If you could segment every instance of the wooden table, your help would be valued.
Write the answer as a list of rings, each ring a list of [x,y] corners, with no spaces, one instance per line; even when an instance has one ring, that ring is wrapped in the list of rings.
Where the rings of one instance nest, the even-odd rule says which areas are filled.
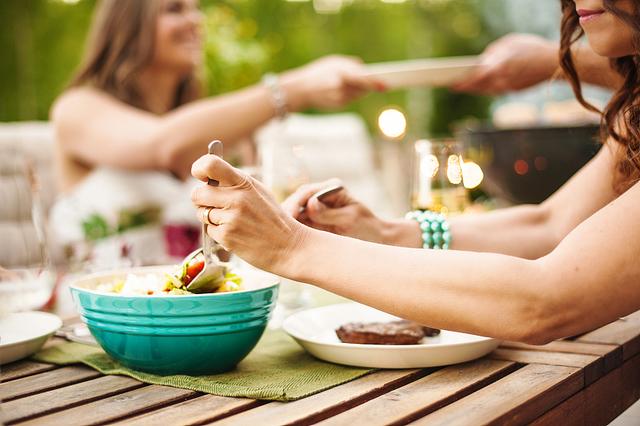
[[[572,340],[563,340],[539,347],[507,342],[489,356],[470,363],[437,369],[380,371],[304,399],[287,403],[223,397],[157,385],[148,385],[124,376],[104,376],[88,367],[77,365],[62,367],[30,361],[20,361],[3,367],[0,393],[5,423],[25,425],[65,425],[108,423],[132,425],[218,424],[247,425],[315,424],[332,425],[422,424],[427,425],[480,424],[607,424],[640,398],[640,312]]]

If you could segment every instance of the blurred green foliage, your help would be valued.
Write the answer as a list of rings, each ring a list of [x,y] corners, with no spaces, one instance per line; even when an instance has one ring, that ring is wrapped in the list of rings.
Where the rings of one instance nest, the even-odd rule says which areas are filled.
[[[207,32],[205,77],[209,94],[223,93],[257,82],[266,71],[279,71],[301,65],[324,54],[339,53],[359,56],[366,62],[371,62],[480,53],[489,41],[497,37],[500,30],[488,26],[483,13],[489,9],[494,15],[500,13],[500,0],[410,0],[400,4],[385,3],[378,0],[355,0],[346,3],[339,13],[318,14],[312,1],[289,2],[281,0],[202,0]],[[0,53],[0,121],[47,119],[49,106],[64,88],[80,59],[95,0],[81,0],[76,3],[67,3],[60,0],[1,0],[0,5]],[[487,99],[452,93],[446,90],[421,90],[410,92],[400,91],[370,95],[348,108],[360,112],[371,125],[384,105],[397,105],[409,112],[410,123],[415,124],[412,133],[445,134],[449,132],[451,122],[465,117],[485,117],[488,106]]]

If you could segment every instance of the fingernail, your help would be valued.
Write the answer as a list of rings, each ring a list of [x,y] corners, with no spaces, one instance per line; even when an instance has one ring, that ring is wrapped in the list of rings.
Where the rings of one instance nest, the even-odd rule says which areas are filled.
[[[313,198],[313,206],[316,211],[317,212],[321,212],[325,210],[327,208],[325,204],[322,203],[319,199],[315,198]]]

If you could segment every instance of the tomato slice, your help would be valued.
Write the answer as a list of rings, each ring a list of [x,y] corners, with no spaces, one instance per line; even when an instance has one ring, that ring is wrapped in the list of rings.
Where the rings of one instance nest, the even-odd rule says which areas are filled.
[[[192,280],[192,277],[187,274],[187,275],[184,276],[182,280],[184,286],[188,286]]]
[[[194,278],[203,270],[204,266],[204,261],[199,261],[189,265],[187,268],[187,278],[189,282]],[[185,285],[188,285],[188,282],[185,282]],[[186,278],[185,281],[187,281]]]

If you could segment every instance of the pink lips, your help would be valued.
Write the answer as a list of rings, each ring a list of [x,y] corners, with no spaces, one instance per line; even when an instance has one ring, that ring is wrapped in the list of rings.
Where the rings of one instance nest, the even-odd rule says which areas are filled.
[[[577,13],[580,17],[580,23],[582,23],[587,22],[600,16],[606,11],[602,10],[595,10],[583,9],[579,9],[578,8]]]

